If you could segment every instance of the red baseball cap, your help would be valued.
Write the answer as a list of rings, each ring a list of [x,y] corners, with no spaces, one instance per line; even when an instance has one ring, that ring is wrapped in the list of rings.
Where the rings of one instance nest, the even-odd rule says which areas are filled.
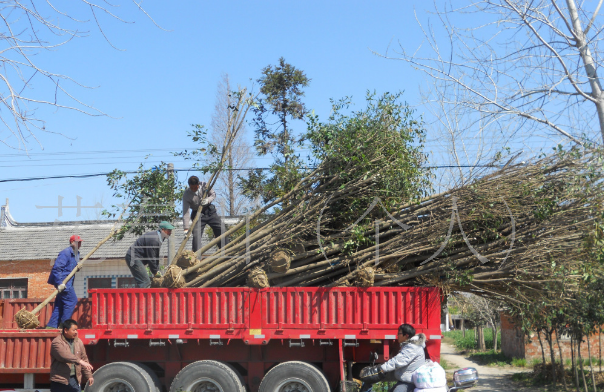
[[[69,241],[72,242],[74,241],[81,242],[83,241],[80,236],[77,235],[73,235],[71,236]]]

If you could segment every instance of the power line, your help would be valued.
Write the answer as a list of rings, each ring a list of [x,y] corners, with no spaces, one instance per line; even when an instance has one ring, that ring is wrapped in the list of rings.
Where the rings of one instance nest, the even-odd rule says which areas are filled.
[[[33,181],[53,179],[74,178],[86,178],[106,176],[112,172],[105,172],[103,173],[79,174],[51,176],[22,178],[0,179],[0,183]],[[459,168],[501,168],[501,165],[435,165],[433,166],[426,166],[422,168],[429,169]],[[224,171],[238,171],[261,170],[269,170],[272,168],[225,168]],[[196,168],[183,168],[179,169],[174,169],[174,171],[194,171],[199,170]],[[139,173],[137,171],[121,171],[122,173],[129,174]],[[308,167],[304,170],[315,169],[312,167]]]

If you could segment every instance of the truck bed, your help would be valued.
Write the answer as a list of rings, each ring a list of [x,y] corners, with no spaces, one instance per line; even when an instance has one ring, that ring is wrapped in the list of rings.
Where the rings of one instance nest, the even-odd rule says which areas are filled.
[[[79,336],[87,347],[90,357],[99,364],[99,358],[110,358],[123,347],[151,346],[150,341],[165,342],[169,345],[195,342],[195,346],[208,346],[208,351],[219,345],[225,349],[244,351],[246,346],[265,346],[271,353],[281,346],[279,356],[284,358],[292,347],[317,346],[334,343],[340,346],[341,356],[364,357],[369,347],[381,353],[381,361],[389,358],[390,344],[395,342],[398,326],[406,322],[428,336],[427,349],[432,358],[438,360],[440,355],[440,292],[437,288],[399,287],[375,288],[307,288],[290,287],[261,289],[241,288],[129,289],[90,289],[90,299],[80,299],[73,317],[80,325]],[[50,364],[50,343],[57,334],[57,330],[33,330],[19,331],[13,320],[16,312],[23,307],[31,310],[42,300],[17,299],[0,301],[0,381],[10,374],[37,373],[48,373]],[[41,327],[45,325],[52,309],[50,303],[40,314]],[[183,357],[180,362],[190,361]]]

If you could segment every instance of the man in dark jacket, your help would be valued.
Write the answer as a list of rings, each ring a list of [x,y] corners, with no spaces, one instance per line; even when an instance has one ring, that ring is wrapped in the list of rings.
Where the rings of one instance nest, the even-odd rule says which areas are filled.
[[[159,230],[148,232],[139,237],[129,249],[125,257],[126,262],[134,278],[138,288],[149,288],[151,282],[146,267],[148,265],[152,275],[156,275],[159,269],[159,255],[161,246],[164,240],[170,236],[174,226],[168,222],[164,221],[159,224]]]
[[[72,319],[68,319],[63,322],[62,329],[62,333],[53,340],[51,347],[51,363],[50,370],[51,392],[81,392],[80,387],[83,381],[88,381],[89,385],[93,385],[94,380],[91,372],[93,368],[90,364],[87,357],[84,345],[77,335],[78,326],[76,321]]]
[[[188,180],[189,188],[186,189],[183,195],[183,226],[185,233],[190,229],[191,222],[195,219],[199,207],[202,206],[201,215],[193,228],[192,239],[192,250],[195,252],[201,248],[201,240],[205,226],[209,225],[213,232],[215,238],[222,236],[222,222],[216,211],[215,207],[212,203],[216,197],[216,193],[211,189],[205,198],[202,197],[207,187],[207,183],[201,182],[197,176],[191,176]],[[227,241],[221,241],[217,246],[220,248]],[[189,210],[192,211],[189,218]]]
[[[70,246],[61,251],[56,259],[49,276],[48,283],[55,286],[59,293],[55,299],[53,311],[46,328],[50,329],[59,327],[60,323],[71,318],[77,302],[77,297],[73,285],[75,275],[65,284],[63,284],[64,279],[74,270],[79,262],[80,256],[79,249],[81,246],[82,240],[80,236],[73,234],[70,238]]]

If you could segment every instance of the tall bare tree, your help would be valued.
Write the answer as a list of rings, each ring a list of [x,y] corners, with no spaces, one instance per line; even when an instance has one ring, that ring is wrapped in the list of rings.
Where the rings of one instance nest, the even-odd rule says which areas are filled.
[[[227,151],[226,168],[218,178],[216,188],[218,204],[225,213],[231,216],[243,214],[252,207],[254,203],[244,196],[237,182],[238,173],[240,169],[247,168],[252,161],[253,157],[252,147],[245,137],[245,118],[252,102],[251,95],[246,88],[238,86],[236,91],[233,91],[228,74],[224,74],[218,85],[215,108],[212,118],[212,132],[210,138],[213,143],[220,147],[228,133],[235,133],[237,137]]]
[[[458,86],[433,80],[429,89],[421,88],[421,95],[427,115],[426,127],[429,131],[431,142],[428,147],[432,149],[429,155],[433,162],[437,162],[444,166],[434,171],[435,177],[434,184],[437,189],[449,189],[454,186],[467,184],[482,170],[478,169],[482,163],[491,161],[498,147],[505,144],[498,133],[493,131],[485,124],[474,124],[471,114],[468,109],[451,103],[458,95],[466,93]]]
[[[400,56],[385,56],[406,61],[435,80],[460,88],[465,91],[444,102],[472,111],[474,124],[485,124],[492,128],[498,128],[510,138],[537,135],[583,144],[585,140],[604,142],[604,97],[598,72],[602,61],[600,46],[603,19],[599,13],[603,1],[578,3],[573,0],[479,0],[463,4],[434,2],[439,25],[420,23],[427,44],[412,52],[401,44],[397,51]]]
[[[478,328],[479,334],[484,325],[490,325],[493,333],[493,349],[497,351],[497,335],[499,330],[500,318],[500,313],[502,309],[502,304],[498,301],[489,299],[476,295],[461,293],[456,293],[449,298],[449,304],[456,306],[462,310],[464,316],[473,322]],[[484,334],[477,337],[480,348],[485,350],[484,343]]]
[[[90,27],[97,30],[111,46],[115,48],[106,35],[106,31],[103,27],[108,20],[128,23],[119,13],[124,14],[124,0],[110,2],[102,1],[78,0],[69,2],[69,6],[55,4],[51,0],[42,1],[0,0],[0,25],[2,29],[0,40],[2,44],[0,76],[0,143],[12,149],[28,150],[30,141],[40,143],[37,135],[41,132],[60,133],[46,128],[45,121],[37,111],[44,107],[52,107],[58,109],[67,109],[93,116],[105,116],[102,111],[78,99],[73,93],[74,88],[87,87],[68,76],[44,67],[40,65],[47,56],[61,56],[60,48],[71,41],[84,38],[92,34]],[[132,6],[151,19],[139,2],[132,0]]]

